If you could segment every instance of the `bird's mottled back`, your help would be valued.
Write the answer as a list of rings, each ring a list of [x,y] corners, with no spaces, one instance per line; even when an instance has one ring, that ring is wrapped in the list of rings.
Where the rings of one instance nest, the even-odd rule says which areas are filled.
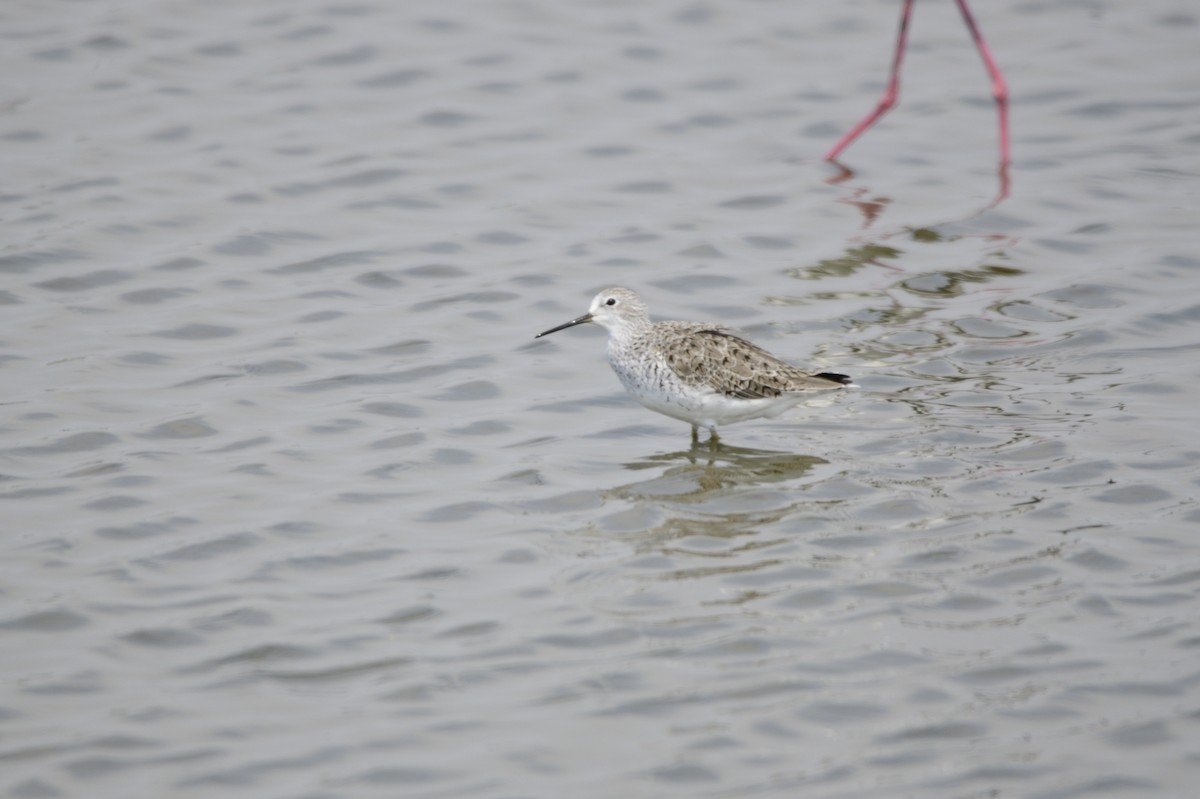
[[[813,375],[781,360],[754,344],[740,337],[724,326],[682,322],[664,322],[653,325],[651,339],[658,355],[685,384],[700,388],[707,388],[726,396],[744,399],[767,399],[789,394],[833,389],[849,383],[849,377],[827,373]]]

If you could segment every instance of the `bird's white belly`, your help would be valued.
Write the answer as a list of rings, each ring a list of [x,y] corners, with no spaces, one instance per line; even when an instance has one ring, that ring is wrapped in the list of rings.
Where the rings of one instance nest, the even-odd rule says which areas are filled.
[[[767,416],[776,416],[800,401],[800,397],[790,396],[760,399],[745,399],[727,396],[705,388],[686,384],[664,365],[649,363],[634,363],[609,356],[614,371],[628,392],[643,406],[670,417],[707,428]]]

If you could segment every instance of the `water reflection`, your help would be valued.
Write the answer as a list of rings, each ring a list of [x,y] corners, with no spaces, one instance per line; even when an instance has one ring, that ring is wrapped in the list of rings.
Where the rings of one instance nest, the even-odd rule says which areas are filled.
[[[966,291],[968,285],[990,282],[994,279],[1014,277],[1023,274],[1022,270],[1011,267],[989,264],[984,264],[975,269],[945,270],[920,274],[906,279],[897,285],[898,287],[917,296],[947,298],[959,296]]]
[[[700,536],[713,541],[757,534],[763,526],[773,524],[793,514],[807,502],[797,488],[778,486],[810,476],[813,468],[829,462],[817,456],[733,446],[718,443],[712,446],[705,442],[685,450],[648,456],[623,465],[630,471],[655,471],[654,477],[605,490],[601,495],[606,505],[611,503],[618,508],[598,521],[597,529],[605,534],[635,535],[642,546],[654,547],[664,541]]]
[[[870,196],[869,188],[861,187],[854,187],[849,197],[842,198],[841,201],[857,207],[863,216],[863,229],[868,228],[878,220],[886,206],[891,202],[891,198]],[[1010,195],[1012,183],[1010,173],[1010,163],[1002,160],[998,165],[997,171],[998,187],[997,192],[989,202],[968,214],[962,221],[980,216],[996,207]],[[826,179],[826,183],[833,186],[840,185],[856,177],[856,172],[838,160],[830,160],[827,162],[837,169],[836,174]]]
[[[785,274],[800,280],[818,280],[839,277],[847,277],[867,267],[882,267],[890,269],[898,269],[883,261],[898,259],[903,253],[901,249],[873,243],[868,243],[859,246],[847,247],[843,255],[836,258],[822,259],[816,265],[786,270]]]
[[[695,475],[705,491],[731,488],[792,479],[805,475],[816,465],[829,463],[820,457],[783,451],[765,450],[743,447],[717,442],[703,442],[693,443],[689,449],[647,456],[625,464],[624,468],[636,471],[659,467],[664,464],[680,464],[668,469],[657,479],[677,477],[681,475]],[[649,492],[655,496],[661,492]],[[652,480],[640,485],[656,482]]]

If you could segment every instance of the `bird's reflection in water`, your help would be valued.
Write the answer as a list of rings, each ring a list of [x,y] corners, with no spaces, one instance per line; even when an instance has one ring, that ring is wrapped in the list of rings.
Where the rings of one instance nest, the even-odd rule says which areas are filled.
[[[805,496],[802,485],[812,478],[812,469],[829,462],[819,457],[792,452],[763,450],[704,442],[689,449],[647,456],[625,464],[630,471],[653,472],[653,477],[603,491],[604,499],[613,511],[595,520],[592,530],[607,537],[618,536],[636,540],[638,552],[677,553],[684,539],[726,540],[729,546],[700,545],[702,551],[691,553],[704,559],[705,566],[693,565],[681,571],[666,565],[663,576],[673,579],[692,575],[695,567],[706,573],[713,571],[753,571],[771,559],[754,558],[743,564],[739,555],[769,544],[760,534],[786,518],[815,510],[817,505]],[[718,565],[712,559],[724,560],[730,558],[736,560]],[[775,541],[777,534],[766,537]]]
[[[703,501],[716,494],[769,483],[776,483],[804,477],[814,466],[829,463],[822,458],[790,452],[753,449],[718,443],[700,442],[685,450],[647,456],[625,464],[625,468],[634,471],[667,468],[657,476],[648,480],[611,489],[610,493],[629,499],[670,497],[678,502]]]

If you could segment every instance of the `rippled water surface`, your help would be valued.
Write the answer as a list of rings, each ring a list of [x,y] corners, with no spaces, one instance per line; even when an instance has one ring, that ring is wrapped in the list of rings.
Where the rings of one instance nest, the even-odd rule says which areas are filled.
[[[15,797],[975,797],[1187,797],[1200,779],[1200,424],[1200,235],[1197,230],[1200,129],[1200,15],[1189,1],[976,4],[1013,95],[1012,195],[998,203],[995,115],[985,74],[950,1],[918,3],[902,106],[832,167],[819,157],[880,93],[900,3],[507,2],[117,2],[10,2],[0,9],[0,376],[0,658],[0,795]],[[629,401],[603,359],[603,330],[580,327],[534,342],[533,334],[582,313],[595,290],[614,283],[639,289],[657,317],[718,320],[805,366],[853,374],[861,389],[724,430],[720,447],[690,446],[687,426]]]

